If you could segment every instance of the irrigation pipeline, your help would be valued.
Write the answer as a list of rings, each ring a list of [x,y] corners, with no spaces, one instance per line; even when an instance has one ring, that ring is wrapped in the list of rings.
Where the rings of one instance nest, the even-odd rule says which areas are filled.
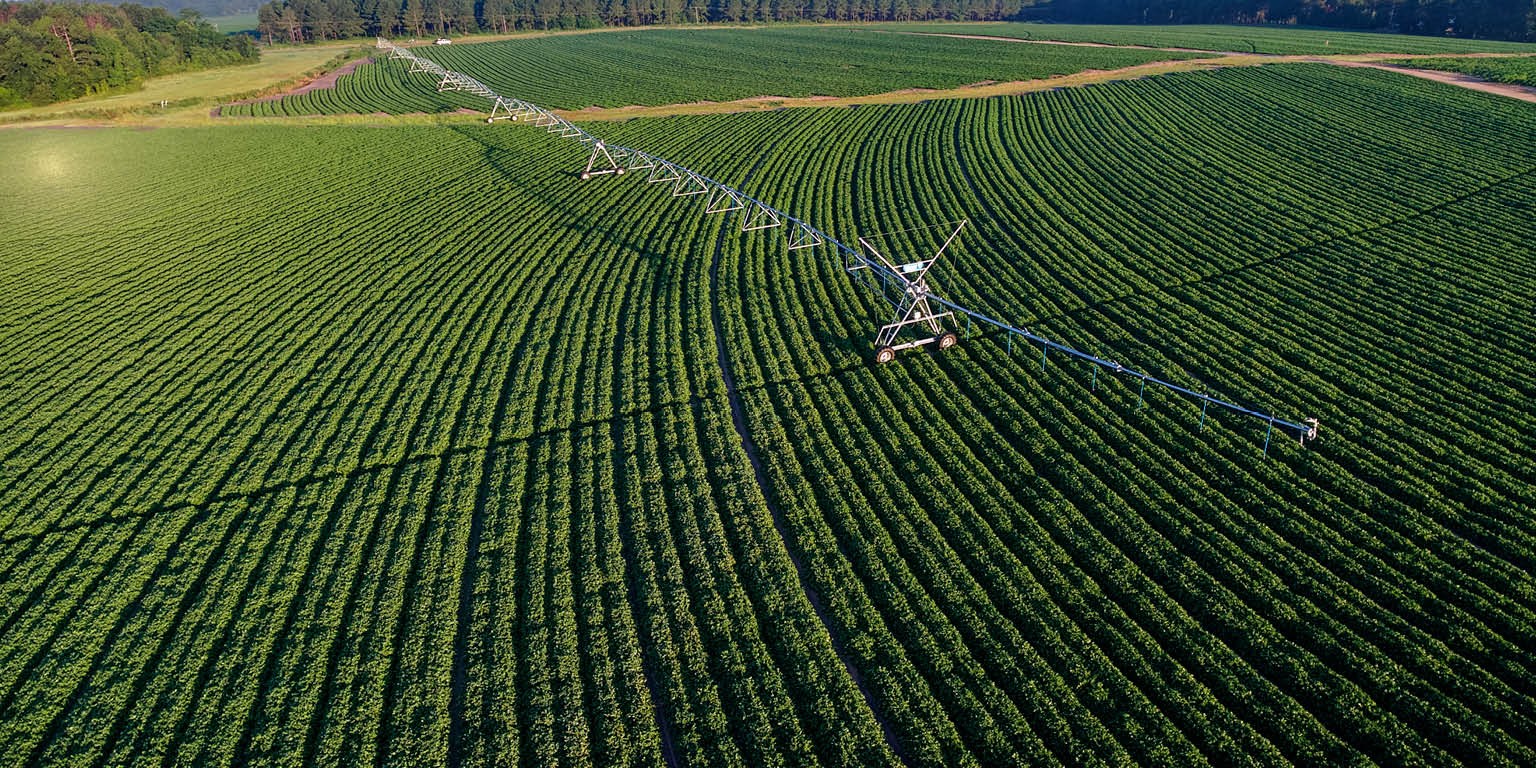
[[[439,78],[438,91],[463,91],[482,97],[493,103],[488,122],[504,119],[521,120],[563,138],[575,140],[592,151],[583,178],[608,173],[645,172],[649,183],[671,183],[674,197],[705,195],[707,214],[743,211],[742,231],[787,227],[790,250],[829,245],[835,249],[848,271],[859,273],[866,284],[888,303],[900,309],[900,300],[888,296],[887,285],[907,285],[908,279],[882,262],[835,239],[822,230],[741,191],[665,159],[639,150],[605,143],[582,128],[536,104],[503,96],[470,76],[448,69],[379,37],[377,47],[390,53],[389,59],[409,62],[412,73],[423,73]],[[1142,402],[1148,384],[1200,401],[1202,431],[1209,406],[1266,422],[1265,454],[1275,428],[1293,432],[1301,445],[1318,434],[1317,419],[1288,420],[1173,383],[1042,337],[1031,331],[969,309],[929,291],[925,298],[974,321],[1000,329],[1007,334],[1011,351],[1013,335],[1040,349],[1043,369],[1052,350],[1140,382],[1138,405]],[[600,159],[607,165],[595,166]]]

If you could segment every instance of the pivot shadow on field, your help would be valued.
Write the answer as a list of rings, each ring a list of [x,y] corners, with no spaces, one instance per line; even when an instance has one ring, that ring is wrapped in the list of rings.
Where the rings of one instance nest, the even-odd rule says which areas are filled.
[[[570,189],[572,180],[582,184],[605,183],[594,180],[580,180],[580,158],[570,153],[569,167],[562,167],[566,154],[562,149],[536,150],[554,159],[554,167],[544,167],[533,173],[525,172],[508,161],[508,156],[518,150],[486,139],[486,127],[455,125],[450,130],[480,147],[483,161],[519,192],[558,211],[570,211],[568,200],[548,191]],[[597,234],[607,241],[641,256],[652,263],[668,259],[668,255],[657,250],[635,230],[625,231],[605,223],[600,215],[574,215],[559,225],[577,234]],[[819,322],[811,321],[807,330],[817,342],[826,348],[861,359],[868,357],[870,349],[861,340],[830,328]],[[720,217],[720,230],[727,231],[731,228],[726,224],[740,213],[732,212]],[[883,312],[883,305],[876,301],[866,301],[867,305]],[[748,237],[754,233],[740,233]]]
[[[553,150],[545,154],[556,156],[555,167],[543,167],[531,174],[507,162],[507,156],[517,150],[487,140],[482,134],[487,128],[467,126],[452,126],[450,130],[480,147],[483,162],[523,195],[565,215],[558,225],[577,234],[597,234],[605,240],[634,253],[651,262],[661,261],[665,256],[634,236],[607,225],[598,217],[572,213],[567,200],[548,191],[570,188],[572,182],[579,180],[579,171],[574,170],[579,162],[572,156],[571,170],[561,168],[558,163],[560,150]]]

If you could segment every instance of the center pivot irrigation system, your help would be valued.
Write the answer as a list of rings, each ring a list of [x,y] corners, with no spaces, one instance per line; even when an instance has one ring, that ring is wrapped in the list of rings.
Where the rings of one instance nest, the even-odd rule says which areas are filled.
[[[438,80],[437,91],[466,91],[491,101],[488,124],[499,120],[522,121],[565,139],[573,139],[591,150],[580,179],[609,174],[644,173],[649,184],[670,184],[674,197],[704,196],[706,215],[741,211],[741,231],[785,228],[789,251],[828,245],[835,248],[846,270],[857,277],[895,309],[894,318],[876,333],[876,362],[890,363],[899,351],[931,344],[942,350],[956,346],[960,336],[946,329],[944,321],[964,314],[968,329],[972,320],[1004,330],[1011,353],[1014,335],[1041,348],[1042,371],[1052,349],[1093,365],[1094,387],[1099,367],[1139,381],[1138,408],[1142,405],[1148,383],[1200,401],[1202,432],[1210,405],[1267,422],[1264,446],[1266,456],[1275,427],[1292,432],[1302,446],[1318,435],[1318,421],[1314,418],[1291,421],[1184,387],[1041,337],[1032,332],[964,307],[934,293],[925,281],[927,275],[968,223],[958,221],[936,252],[924,260],[897,264],[876,249],[868,238],[858,238],[864,250],[855,249],[829,236],[824,231],[741,191],[658,156],[635,149],[608,144],[565,119],[538,105],[501,95],[472,77],[450,70],[379,37],[376,47],[389,52],[389,59],[409,62],[410,73],[422,73]],[[901,338],[908,329],[918,331],[917,337]]]

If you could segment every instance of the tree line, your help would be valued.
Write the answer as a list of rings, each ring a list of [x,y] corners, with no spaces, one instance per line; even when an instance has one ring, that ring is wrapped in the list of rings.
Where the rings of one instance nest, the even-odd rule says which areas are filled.
[[[481,31],[506,32],[522,29],[569,29],[614,26],[728,22],[930,20],[934,19],[1007,20],[1020,13],[1022,0],[273,0],[258,9],[258,31],[269,41],[300,42],[364,35],[447,35]]]
[[[259,7],[259,31],[268,41],[301,42],[374,35],[448,35],[475,32],[721,22],[975,20],[1020,20],[1111,23],[1277,23],[1466,37],[1536,40],[1536,0],[1056,0],[1042,5],[1031,0],[275,0]]]
[[[260,53],[254,41],[248,36],[222,34],[192,10],[173,16],[166,9],[132,4],[112,5],[93,3],[0,2],[0,109],[43,104],[136,86],[145,77],[258,59]]]

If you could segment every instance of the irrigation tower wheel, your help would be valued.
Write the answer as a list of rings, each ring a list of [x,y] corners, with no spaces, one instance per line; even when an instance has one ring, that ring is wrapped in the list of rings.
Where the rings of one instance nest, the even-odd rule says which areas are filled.
[[[954,333],[945,333],[939,338],[938,345],[938,349],[942,351],[955,346],[958,342],[958,336]]]
[[[892,347],[888,346],[883,346],[878,349],[876,354],[875,361],[879,364],[883,364],[888,363],[894,360],[896,353]]]

